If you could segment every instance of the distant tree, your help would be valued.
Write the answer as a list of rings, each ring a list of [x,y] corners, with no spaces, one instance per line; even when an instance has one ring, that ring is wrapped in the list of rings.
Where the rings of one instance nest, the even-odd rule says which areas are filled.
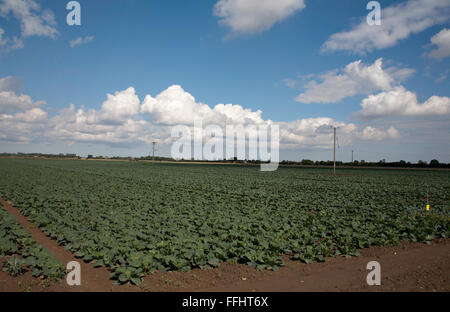
[[[87,159],[88,158],[89,159],[93,158],[93,155],[88,155]]]
[[[423,166],[427,165],[427,162],[422,160],[419,160],[418,163],[418,165]]]
[[[430,166],[433,167],[439,167],[440,164],[438,160],[434,159],[430,161]]]
[[[307,159],[303,159],[301,162],[302,165],[314,165],[314,161]]]

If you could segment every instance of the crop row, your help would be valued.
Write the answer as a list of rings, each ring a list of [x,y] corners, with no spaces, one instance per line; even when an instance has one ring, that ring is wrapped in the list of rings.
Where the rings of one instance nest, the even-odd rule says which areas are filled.
[[[52,279],[57,280],[64,276],[64,271],[61,262],[34,240],[31,236],[16,220],[11,214],[2,207],[0,207],[0,259],[3,259],[2,264],[3,270],[13,276],[21,275],[28,270],[32,271],[32,276]]]

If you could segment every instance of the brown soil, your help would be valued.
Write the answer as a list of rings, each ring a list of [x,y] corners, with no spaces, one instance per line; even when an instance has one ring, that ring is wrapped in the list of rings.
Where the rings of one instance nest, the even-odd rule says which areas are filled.
[[[80,263],[82,275],[82,285],[77,287],[73,286],[68,286],[65,279],[57,283],[50,285],[46,281],[42,281],[32,277],[30,271],[18,278],[11,278],[4,272],[0,272],[0,291],[14,291],[29,290],[36,291],[43,290],[66,291],[116,291],[119,285],[113,285],[113,281],[110,278],[108,271],[104,268],[94,268],[92,264],[88,264],[79,259],[76,259],[73,254],[57,244],[57,242],[49,237],[39,229],[36,225],[32,223],[8,202],[0,198],[0,204],[12,214],[24,227],[31,234],[32,238],[53,254],[57,258],[62,261],[64,265],[71,261],[77,261]],[[135,290],[136,287],[126,286],[122,286],[119,290]]]
[[[182,292],[197,291],[201,292],[214,291],[232,292],[237,291],[287,292],[310,291],[450,291],[450,239],[437,240],[428,245],[419,243],[403,242],[398,246],[374,247],[362,250],[360,257],[344,258],[329,258],[323,263],[304,264],[297,261],[292,261],[285,257],[285,266],[276,271],[258,271],[249,266],[233,263],[222,263],[219,268],[206,270],[194,269],[186,273],[177,272],[157,273],[145,277],[141,286],[125,285],[114,285],[114,281],[110,280],[108,271],[103,268],[96,268],[76,258],[53,240],[44,234],[15,208],[0,198],[0,203],[17,218],[20,223],[31,233],[32,237],[50,251],[65,264],[70,261],[76,260],[81,264],[82,286],[68,286],[65,280],[56,283],[52,283],[32,277],[30,272],[15,278],[0,270],[0,292],[9,291],[153,291],[175,291]],[[381,264],[381,286],[367,286],[366,277],[369,272],[366,268],[367,263],[374,260]]]

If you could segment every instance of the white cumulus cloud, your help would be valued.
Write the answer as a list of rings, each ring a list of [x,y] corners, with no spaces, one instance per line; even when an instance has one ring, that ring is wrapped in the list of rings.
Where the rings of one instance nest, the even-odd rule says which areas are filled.
[[[416,94],[400,86],[386,92],[382,92],[378,94],[369,96],[361,102],[362,110],[356,113],[355,116],[368,119],[395,116],[419,116],[442,115],[450,114],[450,97],[431,96],[428,100],[423,103],[418,103]]]
[[[386,131],[381,130],[370,126],[368,126],[364,128],[362,132],[357,135],[362,139],[372,141],[379,141],[387,139],[396,139],[400,137],[398,130],[393,127],[391,127]]]
[[[25,38],[32,36],[41,36],[54,38],[59,34],[55,27],[56,22],[53,13],[49,10],[45,10],[42,12],[38,3],[33,0],[3,0],[0,4],[0,16],[7,17],[10,13],[20,22],[21,26],[22,36]]]
[[[428,53],[426,53],[427,56],[431,58],[441,59],[450,56],[450,29],[445,28],[431,38],[431,43],[437,47],[437,49],[435,49]]]
[[[333,103],[338,102],[344,98],[360,94],[368,94],[375,91],[391,89],[396,82],[404,80],[413,74],[414,70],[407,68],[395,69],[397,68],[391,68],[384,70],[382,66],[382,59],[380,58],[370,65],[363,64],[361,60],[356,61],[349,64],[341,71],[334,70],[320,76],[321,80],[320,82],[313,80],[306,85],[306,91],[300,94],[295,100],[303,103]]]
[[[19,122],[28,123],[42,123],[46,121],[47,121],[47,112],[44,111],[40,108],[33,108],[23,112],[16,113],[11,115],[5,114],[0,115],[0,120],[3,121]]]
[[[49,128],[47,116],[47,112],[46,112],[40,108],[32,108],[27,110],[12,114],[0,114],[0,125],[1,141],[17,143],[26,143],[32,141],[36,142],[42,140]]]
[[[17,95],[13,92],[9,91],[2,91],[0,94],[0,113],[7,112],[11,111],[24,110],[30,109],[39,106],[46,104],[44,101],[33,102],[30,96],[25,94]]]
[[[355,124],[339,122],[331,118],[325,117],[321,117],[317,118],[308,118],[285,122],[276,123],[280,126],[280,137],[282,145],[288,148],[290,147],[294,148],[303,147],[321,149],[326,149],[332,147],[333,133],[333,127],[338,128],[342,139],[346,142],[350,141],[352,136],[356,135],[357,129]]]
[[[263,119],[261,110],[254,111],[235,104],[218,104],[213,107],[196,101],[194,97],[178,85],[172,85],[154,98],[149,95],[141,102],[133,87],[107,95],[106,99],[98,109],[77,108],[72,104],[50,118],[43,106],[46,102],[33,102],[28,95],[17,95],[12,91],[0,91],[0,141],[17,143],[36,142],[63,142],[67,144],[80,143],[105,144],[112,146],[129,147],[156,141],[162,144],[169,144],[174,141],[171,135],[172,126],[180,124],[192,126],[196,119],[201,119],[203,126],[214,124],[225,129],[225,125],[250,126],[278,124],[280,128],[281,148],[289,149],[302,147],[318,149],[330,148],[332,141],[332,127],[338,127],[340,145],[344,145],[356,140],[379,140],[380,135],[364,135],[355,124],[342,122],[326,117],[301,119],[285,122],[275,122]],[[15,89],[18,83],[14,77],[0,78],[0,86],[7,90]],[[394,130],[385,131],[373,128],[375,133],[390,133]],[[395,135],[384,135],[385,140],[396,137]],[[256,135],[254,131],[250,129],[251,135]]]
[[[247,34],[252,34],[268,30],[276,23],[282,21],[296,12],[305,8],[304,0],[220,0],[215,4],[214,11],[214,15],[221,18],[219,23],[223,25],[228,26],[231,30],[232,35]]]
[[[7,76],[9,77],[1,78],[0,79],[0,92],[7,91],[15,91],[19,89],[21,87],[22,83],[21,79],[11,76]]]
[[[150,95],[146,95],[142,104],[141,112],[148,115],[154,123],[159,124],[173,125],[176,124],[193,124],[195,118],[199,118],[209,120],[214,117],[212,110],[208,105],[196,102],[195,98],[191,94],[187,92],[179,85],[172,85],[154,98]]]
[[[154,98],[150,95],[146,95],[141,108],[141,112],[148,115],[155,124],[161,124],[170,125],[181,124],[192,125],[195,119],[201,119],[207,123],[222,124],[226,122],[234,124],[239,124],[260,123],[264,122],[261,116],[262,112],[259,110],[254,112],[249,109],[244,109],[241,105],[225,104],[218,104],[213,108],[205,104],[196,101],[192,95],[184,90],[180,85],[172,85]]]
[[[152,132],[151,126],[146,121],[139,119],[126,119],[120,122],[107,124],[91,116],[98,111],[91,110],[87,112],[82,109],[75,109],[75,105],[71,105],[67,108],[63,109],[60,113],[49,120],[48,128],[45,134],[50,140],[57,140],[65,142],[73,142],[96,143],[115,145],[119,144],[124,145],[135,144],[139,141],[139,137]]]
[[[366,20],[366,15],[362,18],[360,23],[349,30],[333,34],[329,37],[322,47],[322,51],[336,51],[341,50],[359,53],[363,54],[374,50],[387,48],[395,45],[401,40],[408,38],[410,35],[419,33],[432,26],[444,23],[450,19],[450,2],[446,0],[409,0],[383,8],[381,14],[381,25],[377,25],[369,26]]]
[[[7,19],[11,15],[19,21],[21,29],[21,34],[20,38],[15,36],[11,38],[4,37],[4,29],[0,28],[0,50],[4,53],[8,53],[14,50],[22,49],[24,45],[23,39],[33,36],[39,36],[43,37],[56,38],[59,34],[56,28],[56,23],[54,15],[52,11],[47,9],[41,11],[40,5],[35,0],[0,0],[0,17]]]
[[[139,113],[140,105],[140,101],[133,87],[130,87],[123,91],[116,91],[115,94],[107,94],[107,99],[102,105],[100,113],[101,120],[112,121],[122,121],[131,118]]]

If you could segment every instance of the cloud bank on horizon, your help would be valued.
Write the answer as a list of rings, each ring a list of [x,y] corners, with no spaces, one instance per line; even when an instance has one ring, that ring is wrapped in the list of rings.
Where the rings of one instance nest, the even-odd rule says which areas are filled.
[[[47,112],[43,110],[44,101],[33,102],[29,96],[24,94],[17,95],[6,81],[16,80],[13,76],[0,79],[0,86],[3,86],[0,96],[0,128],[2,135],[1,140],[20,143],[25,143],[33,140],[49,142],[60,141],[72,144],[76,142],[91,142],[115,145],[130,145],[142,143],[150,143],[155,140],[165,144],[171,143],[170,130],[173,125],[182,124],[192,126],[195,119],[202,120],[203,125],[213,124],[225,127],[225,125],[241,125],[245,127],[249,125],[278,124],[280,128],[282,147],[287,148],[307,147],[312,148],[330,148],[331,126],[339,128],[343,144],[356,140],[397,139],[400,135],[394,127],[384,130],[367,126],[360,129],[355,124],[342,122],[327,117],[299,119],[288,122],[277,122],[262,119],[262,110],[253,111],[234,104],[218,104],[213,107],[196,101],[194,97],[178,85],[172,85],[154,97],[146,95],[141,103],[133,87],[107,95],[99,110],[77,108],[73,105],[63,109],[50,119]]]

